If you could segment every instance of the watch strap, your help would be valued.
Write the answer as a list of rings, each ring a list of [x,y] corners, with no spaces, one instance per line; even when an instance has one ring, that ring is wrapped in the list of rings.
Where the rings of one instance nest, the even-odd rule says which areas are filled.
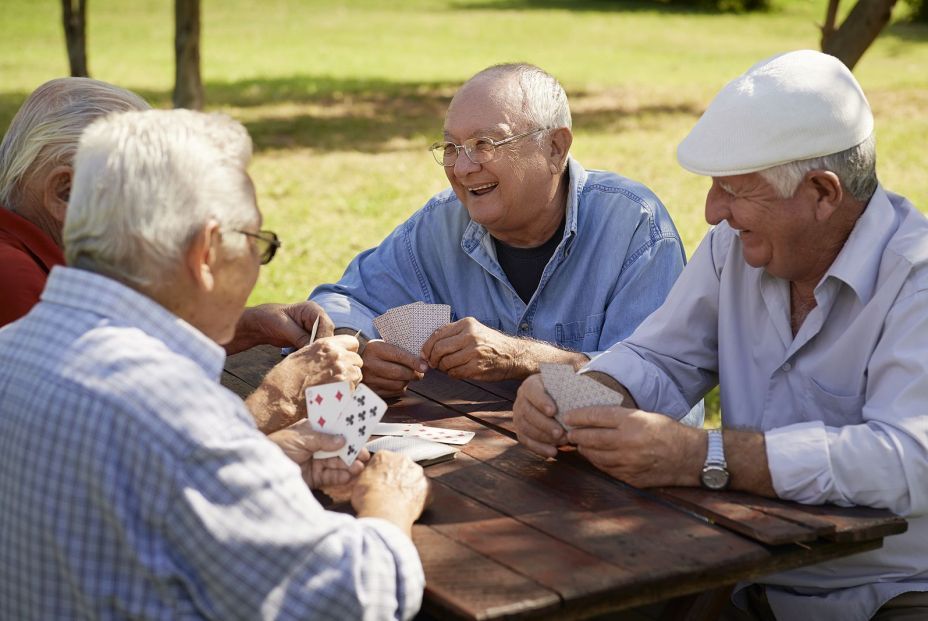
[[[725,458],[723,442],[723,437],[721,429],[710,429],[708,432],[708,442],[707,455],[705,465],[718,465],[727,469],[727,463]]]

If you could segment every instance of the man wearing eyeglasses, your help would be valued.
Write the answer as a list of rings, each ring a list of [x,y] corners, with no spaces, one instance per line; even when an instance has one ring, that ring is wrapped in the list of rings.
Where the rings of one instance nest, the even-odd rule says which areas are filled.
[[[231,339],[262,264],[270,260],[276,246],[273,234],[260,231],[261,217],[247,168],[252,146],[244,127],[227,117],[182,110],[112,114],[91,124],[83,134],[74,161],[73,188],[62,234],[68,266],[53,267],[39,302],[32,311],[0,332],[0,619],[34,620],[87,618],[206,619],[409,619],[419,610],[424,586],[423,570],[409,534],[424,505],[428,486],[420,466],[395,453],[383,452],[348,470],[337,458],[314,460],[314,451],[339,448],[333,437],[289,428],[277,433],[277,445],[258,430],[244,402],[217,382],[225,358],[221,344]],[[277,381],[282,369],[323,350],[336,355],[360,378],[356,339],[336,335],[299,350],[269,373],[276,392],[258,390],[266,401],[302,394],[303,375],[291,386]],[[347,481],[357,476],[350,500],[359,518],[323,510],[308,487]],[[328,371],[302,366],[310,384]]]
[[[456,377],[483,380],[522,379],[538,371],[540,362],[567,363],[579,368],[594,354],[623,339],[662,302],[686,262],[682,244],[665,207],[647,187],[619,175],[586,169],[568,155],[572,142],[571,117],[566,94],[555,78],[533,65],[511,64],[491,67],[472,77],[455,95],[446,114],[443,139],[430,149],[451,183],[380,244],[356,257],[338,283],[318,287],[310,296],[328,312],[336,325],[374,338],[373,318],[391,308],[416,301],[450,304],[457,320],[435,332],[417,357],[379,340],[370,340],[363,351],[365,382],[383,395],[398,394],[430,366]]]

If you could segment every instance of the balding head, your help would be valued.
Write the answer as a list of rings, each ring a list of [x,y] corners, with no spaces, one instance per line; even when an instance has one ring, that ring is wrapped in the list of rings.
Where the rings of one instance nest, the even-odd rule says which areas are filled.
[[[139,96],[129,91],[101,81],[84,78],[61,78],[49,81],[37,88],[25,101],[14,118],[0,145],[0,206],[18,212],[44,229],[54,228],[51,223],[56,221],[58,230],[45,230],[56,241],[60,240],[61,219],[56,216],[44,218],[41,212],[45,207],[36,203],[42,201],[43,185],[41,177],[62,166],[70,168],[82,131],[95,120],[112,112],[150,109],[149,105]],[[67,201],[68,177],[63,198]]]

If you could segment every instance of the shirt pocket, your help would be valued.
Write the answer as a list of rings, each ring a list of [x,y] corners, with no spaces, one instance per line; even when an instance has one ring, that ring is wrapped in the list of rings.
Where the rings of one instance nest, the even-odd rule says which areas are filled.
[[[840,426],[859,423],[863,420],[862,410],[866,397],[865,393],[847,395],[835,393],[832,389],[827,388],[811,376],[807,376],[805,384],[808,401],[805,411],[807,420],[822,420],[826,426]]]
[[[497,318],[472,317],[480,323],[485,326],[492,329],[496,330],[500,330],[501,325],[501,321]]]
[[[576,351],[597,351],[605,313],[590,315],[585,320],[563,323],[557,323],[555,327],[555,335],[557,346]]]

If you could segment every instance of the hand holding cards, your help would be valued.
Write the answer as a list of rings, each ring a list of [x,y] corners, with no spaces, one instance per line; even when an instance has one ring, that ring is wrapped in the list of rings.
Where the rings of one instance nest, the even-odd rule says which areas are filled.
[[[585,407],[611,405],[621,405],[623,401],[622,395],[604,386],[591,378],[577,374],[571,365],[561,364],[544,363],[540,364],[542,380],[545,389],[555,402],[557,406],[556,419],[565,430],[570,430],[570,426],[565,423],[563,418],[568,411]]]
[[[386,411],[386,403],[364,384],[360,384],[352,393],[349,382],[336,382],[306,388],[307,418],[314,431],[344,436],[346,442],[342,449],[332,452],[321,451],[314,453],[314,460],[337,456],[348,466],[352,464]]]
[[[391,309],[374,319],[374,324],[384,341],[397,346],[414,355],[419,356],[423,345],[434,331],[450,322],[451,314],[451,306],[442,304],[427,304],[420,301]]]

